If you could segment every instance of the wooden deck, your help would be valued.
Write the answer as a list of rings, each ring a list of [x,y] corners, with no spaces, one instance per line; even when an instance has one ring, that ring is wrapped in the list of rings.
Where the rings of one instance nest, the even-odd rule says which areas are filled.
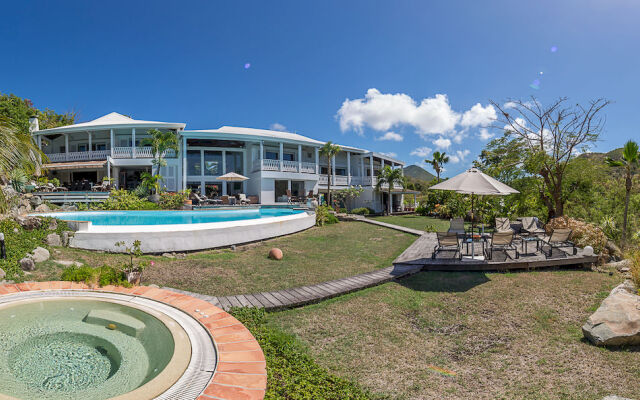
[[[514,269],[529,269],[560,266],[580,265],[593,263],[597,261],[597,256],[585,256],[582,249],[578,249],[577,255],[572,255],[560,250],[554,249],[552,255],[548,258],[538,250],[535,254],[521,254],[517,260],[507,257],[504,252],[494,252],[494,260],[467,259],[460,260],[453,257],[453,252],[440,252],[436,259],[432,259],[433,250],[437,243],[436,233],[425,233],[410,246],[392,263],[396,266],[421,266],[422,270],[433,271],[480,271]],[[482,255],[481,246],[476,244],[475,255]],[[519,252],[521,248],[519,242],[517,246]],[[515,256],[514,252],[509,252],[511,256]],[[535,243],[529,246],[535,247]]]

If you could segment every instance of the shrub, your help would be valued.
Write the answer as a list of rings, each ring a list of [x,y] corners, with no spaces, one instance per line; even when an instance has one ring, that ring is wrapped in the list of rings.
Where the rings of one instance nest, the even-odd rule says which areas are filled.
[[[95,268],[88,266],[71,266],[64,269],[60,278],[65,281],[84,282],[88,284],[97,284],[101,286],[114,285],[129,287],[131,286],[127,280],[124,272],[116,268],[105,265],[101,267]]]
[[[160,194],[160,200],[159,204],[162,209],[168,209],[170,210],[181,209],[184,203],[187,198],[187,194],[183,192],[171,193],[173,192],[164,192]]]
[[[578,247],[584,247],[588,245],[593,247],[595,252],[599,254],[603,252],[607,243],[607,237],[601,228],[593,224],[592,224],[564,216],[550,220],[545,227],[545,229],[549,235],[554,228],[568,228],[572,230],[572,239]]]
[[[630,261],[630,270],[631,276],[636,288],[640,288],[640,249],[637,249],[630,251],[626,254],[626,258]]]
[[[264,353],[267,365],[267,379],[269,384],[264,398],[269,399],[370,399],[370,395],[356,384],[346,379],[330,374],[327,370],[316,363],[303,346],[295,337],[269,324],[267,314],[263,309],[251,308],[237,308],[231,310],[231,314],[241,322],[249,329],[260,345]]]
[[[371,210],[365,207],[360,207],[362,208],[356,208],[352,210],[351,211],[352,214],[363,215],[367,215],[371,214]]]
[[[415,212],[419,215],[424,216],[430,215],[429,214],[429,210],[427,204],[423,203],[420,203]]]
[[[333,210],[327,206],[318,206],[315,211],[316,213],[316,226],[323,226],[327,224],[333,224],[339,222],[336,216],[332,212]]]
[[[347,208],[343,207],[341,208],[339,208],[338,211],[340,213],[345,213],[345,215],[348,211]]]
[[[98,205],[97,208],[105,210],[155,210],[159,209],[159,206],[146,200],[140,198],[133,193],[123,189],[112,190],[108,199],[104,202]]]

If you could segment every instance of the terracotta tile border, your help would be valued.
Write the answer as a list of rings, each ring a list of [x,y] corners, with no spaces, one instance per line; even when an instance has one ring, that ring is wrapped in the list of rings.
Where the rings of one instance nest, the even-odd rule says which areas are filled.
[[[91,288],[83,283],[55,281],[0,285],[0,296],[9,296],[14,293],[30,291],[65,290],[85,290],[126,294],[147,298],[170,305],[187,313],[200,322],[209,332],[216,348],[218,361],[212,380],[197,400],[225,399],[232,400],[241,399],[260,400],[264,399],[267,383],[266,362],[263,352],[256,340],[246,327],[228,313],[210,303],[190,296],[152,287],[144,286],[129,288],[110,286]]]

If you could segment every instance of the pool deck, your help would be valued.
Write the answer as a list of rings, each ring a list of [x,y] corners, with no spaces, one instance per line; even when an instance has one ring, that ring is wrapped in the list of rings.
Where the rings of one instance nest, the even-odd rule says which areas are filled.
[[[212,379],[204,391],[198,396],[196,400],[227,399],[264,399],[267,382],[265,357],[259,344],[247,328],[235,318],[220,308],[204,300],[173,291],[147,286],[127,288],[114,286],[90,287],[83,283],[60,281],[0,284],[0,298],[7,299],[13,294],[22,292],[68,290],[120,293],[154,300],[174,307],[187,313],[207,329],[216,347],[218,356],[216,369]]]

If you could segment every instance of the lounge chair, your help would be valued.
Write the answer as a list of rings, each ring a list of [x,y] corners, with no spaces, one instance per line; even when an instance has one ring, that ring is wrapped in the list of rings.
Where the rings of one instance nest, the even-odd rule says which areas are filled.
[[[506,256],[513,259],[507,250],[513,250],[515,253],[515,259],[519,259],[519,253],[514,243],[513,244],[514,235],[513,231],[497,231],[492,234],[491,238],[491,242],[489,246],[485,250],[485,254],[486,258],[490,260],[493,259],[493,254],[494,250],[503,251]]]
[[[441,251],[454,251],[454,257],[458,256],[460,260],[462,257],[462,253],[460,243],[458,239],[458,234],[454,232],[437,232],[437,237],[438,243],[435,247],[432,255],[432,259],[436,259],[437,254]]]
[[[288,202],[291,203],[297,202],[299,201],[298,197],[294,196],[292,196],[292,194],[290,190],[287,190],[286,193],[287,199],[288,197]]]
[[[221,197],[221,201],[223,205],[228,205],[230,204],[229,200],[229,196],[225,195],[224,195],[222,196]]]
[[[207,205],[212,203],[212,201],[205,196],[201,196],[197,193],[196,192],[192,192],[191,195],[192,200],[196,200],[196,205]]]
[[[549,252],[545,254],[546,258],[551,258],[554,248],[559,249],[569,247],[572,249],[572,254],[575,255],[577,254],[577,249],[574,243],[570,241],[572,230],[568,228],[555,228],[552,232],[548,238],[544,240],[543,246],[542,248],[544,253],[544,245],[546,244],[549,248]]]
[[[249,201],[244,193],[239,193],[238,196],[238,201],[243,205],[249,204]]]
[[[496,232],[509,232],[514,233],[514,231],[511,227],[509,218],[501,217],[497,217],[499,218],[495,218],[495,228]]]
[[[450,229],[449,227],[448,233],[454,233],[460,235],[464,235],[465,233],[464,224],[464,220],[461,218],[452,218],[450,221]]]
[[[537,221],[534,217],[522,217],[522,232],[528,235],[541,235],[545,234],[545,230],[538,226]]]

